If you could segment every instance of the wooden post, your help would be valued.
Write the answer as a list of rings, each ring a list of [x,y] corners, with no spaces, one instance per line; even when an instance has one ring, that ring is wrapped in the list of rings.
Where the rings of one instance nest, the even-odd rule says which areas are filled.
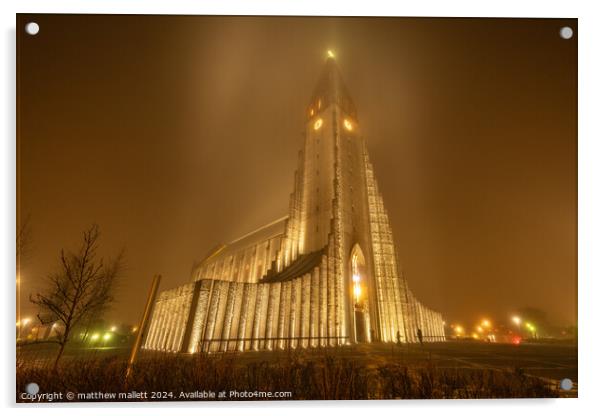
[[[131,375],[132,369],[137,357],[137,355],[143,339],[147,331],[148,323],[153,306],[154,305],[158,287],[161,279],[161,275],[155,275],[152,282],[146,305],[139,325],[136,339],[134,345],[133,345],[126,372],[125,380],[126,386]]]

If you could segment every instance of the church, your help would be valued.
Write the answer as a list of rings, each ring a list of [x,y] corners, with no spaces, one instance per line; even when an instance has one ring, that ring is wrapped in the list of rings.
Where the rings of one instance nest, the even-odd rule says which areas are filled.
[[[219,246],[203,260],[194,265],[190,283],[160,293],[154,306],[143,348],[150,350],[193,353],[201,352],[264,350],[334,346],[376,342],[419,342],[419,333],[424,342],[445,341],[443,315],[426,307],[415,298],[401,272],[387,211],[379,190],[355,106],[345,85],[333,54],[329,51],[324,67],[306,110],[304,146],[299,155],[287,216],[266,225],[227,244]]]

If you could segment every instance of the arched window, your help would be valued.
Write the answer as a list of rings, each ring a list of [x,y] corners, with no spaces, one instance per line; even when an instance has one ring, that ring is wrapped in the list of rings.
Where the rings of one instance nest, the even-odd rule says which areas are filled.
[[[372,341],[371,327],[369,315],[369,303],[368,292],[367,271],[364,254],[358,244],[356,244],[351,251],[350,260],[351,284],[351,297],[353,307],[354,333],[356,342],[368,342]]]

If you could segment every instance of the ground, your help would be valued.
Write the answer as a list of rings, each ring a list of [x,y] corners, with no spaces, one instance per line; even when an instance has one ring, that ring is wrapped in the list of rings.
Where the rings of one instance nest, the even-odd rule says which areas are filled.
[[[409,365],[420,365],[429,362],[438,368],[458,368],[462,367],[501,370],[514,370],[519,368],[526,374],[558,381],[567,378],[571,379],[576,389],[578,379],[577,358],[577,344],[567,344],[525,343],[519,345],[500,343],[489,343],[473,341],[451,341],[440,343],[408,344],[401,345],[376,343],[359,345],[354,347],[339,349],[339,355],[369,365],[385,364],[392,361]],[[269,360],[273,352],[249,352],[240,356],[242,361]]]
[[[329,349],[314,349],[299,351],[266,351],[239,353],[212,353],[210,357],[221,358],[225,357],[232,358],[238,368],[252,367],[253,363],[270,363],[275,367],[290,362],[293,356],[302,355],[303,359],[319,361],[326,354],[351,362],[358,366],[377,371],[379,367],[390,365],[413,368],[427,368],[459,370],[492,370],[497,373],[522,374],[530,379],[542,380],[557,390],[560,380],[567,378],[573,381],[573,389],[569,392],[558,390],[561,397],[576,397],[578,376],[577,363],[577,348],[576,344],[542,343],[524,343],[519,345],[470,341],[448,341],[450,342],[427,344],[383,344],[377,343]],[[100,359],[112,357],[125,362],[129,353],[129,345],[124,345],[119,347],[81,348],[68,347],[63,361],[65,365],[73,360]],[[26,367],[46,367],[52,360],[55,348],[51,343],[18,348],[18,361],[24,363]],[[139,358],[147,362],[160,361],[167,357],[175,357],[175,354],[169,354],[142,352]]]

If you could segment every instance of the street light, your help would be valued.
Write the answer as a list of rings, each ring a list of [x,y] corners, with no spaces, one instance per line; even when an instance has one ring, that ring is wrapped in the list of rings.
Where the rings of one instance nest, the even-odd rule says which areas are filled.
[[[522,321],[520,317],[518,316],[514,316],[513,315],[512,320],[517,326],[521,326],[520,325]]]
[[[536,336],[536,327],[530,323],[528,321],[525,325],[529,331],[530,331],[533,338],[537,337]]]
[[[461,326],[457,325],[456,325],[454,329],[455,333],[456,333],[456,337],[460,337],[464,331],[464,330]]]

